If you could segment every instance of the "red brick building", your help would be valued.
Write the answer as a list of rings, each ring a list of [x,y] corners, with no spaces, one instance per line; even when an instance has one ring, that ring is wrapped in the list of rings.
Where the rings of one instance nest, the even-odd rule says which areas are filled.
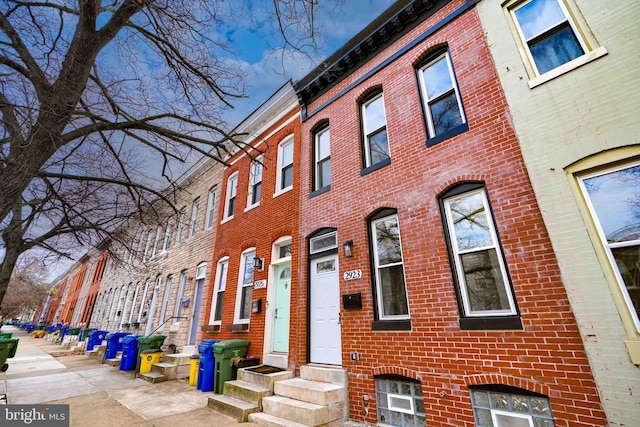
[[[288,83],[241,123],[236,132],[246,134],[246,149],[238,150],[226,160],[229,165],[223,177],[211,283],[208,289],[208,299],[211,303],[206,312],[202,339],[243,339],[249,341],[249,354],[260,358],[266,363],[284,368],[288,367],[289,347],[289,323],[299,321],[289,316],[290,296],[295,291],[297,263],[290,250],[297,245],[299,182],[300,109],[292,85]]]
[[[291,323],[292,364],[314,363],[343,367],[348,373],[349,416],[352,420],[393,425],[464,426],[605,426],[605,417],[547,233],[522,161],[518,142],[473,1],[400,1],[294,87],[303,105],[300,158],[300,237],[296,248],[298,285],[292,299],[292,317],[309,321]],[[252,225],[245,221],[231,233],[222,223],[219,233],[237,244],[216,245],[218,259],[226,254],[235,263],[244,247],[261,247]],[[240,177],[247,177],[248,162],[237,163]]]

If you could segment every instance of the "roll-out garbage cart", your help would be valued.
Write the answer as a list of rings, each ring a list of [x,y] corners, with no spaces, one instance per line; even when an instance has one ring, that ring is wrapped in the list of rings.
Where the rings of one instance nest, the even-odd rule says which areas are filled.
[[[158,363],[162,352],[160,349],[164,342],[166,336],[162,335],[150,335],[148,336],[139,337],[137,341],[137,345],[139,354],[141,354],[145,351],[150,350],[154,350],[155,353],[160,353],[160,356],[158,356],[158,360],[152,363]],[[143,373],[141,369],[141,361],[137,360],[136,371]]]
[[[79,341],[83,341],[86,340],[91,332],[96,330],[96,328],[86,328],[81,330],[81,335],[80,333]]]
[[[140,350],[140,366],[139,371],[141,374],[151,372],[151,367],[152,369],[153,364],[160,362],[163,352],[159,349],[149,349],[145,350]]]
[[[198,349],[200,356],[197,378],[197,389],[205,392],[209,392],[213,390],[214,385],[215,365],[215,361],[213,353],[213,345],[219,341],[217,340],[204,340],[198,345]]]
[[[103,330],[94,330],[89,332],[87,341],[87,345],[86,349],[89,350],[93,350],[94,347],[97,346],[101,345],[107,334],[107,331]]]
[[[0,339],[5,339],[5,338],[7,339],[12,338],[12,333],[10,332],[6,333],[0,333]]]
[[[138,352],[137,341],[139,337],[136,335],[127,335],[122,338],[122,352],[119,369],[125,371],[132,370],[136,368],[138,359]]]
[[[195,354],[191,356],[190,357],[190,366],[189,385],[192,386],[197,386],[198,380],[198,376],[200,357],[200,356]]]
[[[9,366],[6,362],[7,358],[13,358],[16,353],[19,339],[9,338],[0,338],[0,371],[5,372]]]
[[[112,359],[116,357],[118,351],[122,351],[122,340],[125,336],[130,335],[126,332],[116,332],[112,333],[109,333],[104,337],[107,342],[107,347],[105,353],[105,359]]]
[[[68,335],[73,336],[78,336],[80,332],[80,328],[69,328],[68,331]]]
[[[231,359],[238,357],[245,357],[249,343],[247,340],[233,339],[235,340],[219,341],[213,345],[213,350],[215,361],[214,390],[215,393],[222,394],[224,389],[224,383],[234,379],[234,372],[231,363]]]

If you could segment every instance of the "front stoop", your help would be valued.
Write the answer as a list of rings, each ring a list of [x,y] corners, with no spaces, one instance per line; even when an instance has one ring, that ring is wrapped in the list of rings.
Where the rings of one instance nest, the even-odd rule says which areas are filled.
[[[238,379],[225,382],[223,395],[214,395],[209,398],[208,407],[231,417],[240,422],[246,422],[250,414],[262,411],[262,403],[263,399],[273,394],[274,386],[278,381],[292,378],[294,373],[290,371],[286,371],[270,374],[260,374],[244,369],[238,369]]]
[[[274,386],[274,395],[262,399],[263,412],[251,414],[248,418],[249,421],[265,427],[286,426],[294,427],[299,426],[317,427],[322,426],[337,426],[343,424],[347,418],[347,401],[346,372],[342,369],[306,365],[301,367],[301,376],[276,382]]]
[[[190,355],[182,353],[183,354],[164,354],[161,359],[162,361],[151,366],[151,372],[141,374],[140,378],[152,383],[188,378],[190,375]]]
[[[103,358],[106,351],[106,347],[108,347],[104,344],[101,345],[94,346],[93,350],[88,350],[84,353],[89,357],[96,358]]]

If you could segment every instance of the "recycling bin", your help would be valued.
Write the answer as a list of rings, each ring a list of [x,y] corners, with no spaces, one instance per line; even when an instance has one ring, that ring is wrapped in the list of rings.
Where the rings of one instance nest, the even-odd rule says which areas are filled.
[[[213,390],[215,370],[215,361],[213,353],[213,345],[219,341],[217,340],[204,340],[198,345],[198,349],[200,356],[197,379],[197,389],[205,392],[209,392]]]
[[[154,350],[157,352],[163,353],[160,349],[166,337],[167,336],[161,335],[150,335],[148,336],[141,337],[137,339],[138,352],[141,353],[147,350]],[[136,371],[140,371],[140,360],[138,360],[136,367]]]
[[[200,357],[201,356],[193,354],[195,355],[190,356],[190,366],[189,385],[192,386],[197,386],[198,378],[198,373],[199,367]]]
[[[26,327],[26,331],[30,333],[31,332],[35,329],[35,325],[33,324],[28,324]]]
[[[5,372],[9,366],[6,362],[7,358],[13,358],[16,353],[19,339],[9,338],[0,338],[0,371]]]
[[[107,331],[103,330],[94,330],[89,332],[87,342],[87,348],[86,346],[87,351],[92,350],[96,346],[101,345],[107,334]]]
[[[83,341],[86,340],[91,332],[96,330],[96,328],[84,328],[86,329],[82,329],[79,339],[79,341]]]
[[[215,361],[214,388],[214,392],[218,394],[222,394],[224,389],[224,383],[234,379],[234,373],[231,361],[233,358],[240,357],[245,357],[249,343],[247,340],[233,339],[235,340],[219,341],[213,345],[213,350]]]
[[[152,369],[153,364],[160,362],[163,352],[158,349],[149,349],[145,350],[140,350],[140,364],[139,371],[141,374],[151,372],[151,367]]]
[[[117,332],[113,333],[108,333],[105,338],[107,342],[107,346],[104,358],[107,359],[112,359],[116,357],[118,351],[122,351],[122,339],[129,334],[126,332]]]
[[[127,335],[122,338],[122,353],[120,362],[119,369],[124,371],[128,371],[136,369],[137,365],[138,357],[138,350],[137,341],[139,337],[136,335]]]

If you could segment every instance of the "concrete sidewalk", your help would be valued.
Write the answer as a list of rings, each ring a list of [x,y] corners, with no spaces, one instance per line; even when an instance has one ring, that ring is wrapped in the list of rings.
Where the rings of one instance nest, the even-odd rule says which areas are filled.
[[[9,367],[7,372],[0,374],[0,403],[19,404],[68,404],[70,408],[70,426],[153,426],[214,426],[219,427],[236,426],[240,423],[207,407],[208,397],[213,394],[198,391],[185,380],[180,380],[151,384],[139,378],[135,378],[132,371],[123,371],[101,363],[101,360],[82,355],[55,355],[68,354],[65,346],[33,338],[22,329],[4,325],[1,332],[12,332],[14,338],[20,338],[16,356],[7,360]],[[254,426],[253,422],[241,424],[247,427]]]

